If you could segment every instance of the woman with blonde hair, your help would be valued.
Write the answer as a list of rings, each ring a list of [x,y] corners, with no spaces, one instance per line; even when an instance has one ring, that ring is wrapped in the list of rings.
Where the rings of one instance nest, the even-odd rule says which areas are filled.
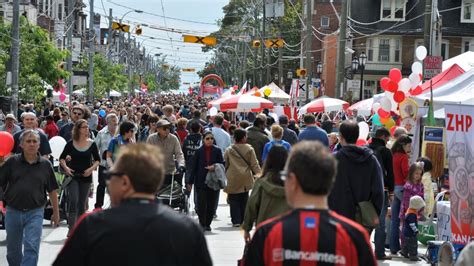
[[[277,125],[272,125],[271,130],[272,138],[273,140],[265,144],[262,155],[262,161],[264,162],[270,150],[273,146],[278,144],[282,146],[289,152],[291,148],[291,145],[286,141],[282,139],[283,137],[283,129],[281,126]]]
[[[83,119],[80,119],[75,122],[72,132],[72,140],[67,143],[60,157],[60,163],[66,174],[72,179],[67,186],[69,201],[68,222],[69,228],[68,237],[78,218],[84,213],[89,191],[92,181],[92,172],[99,166],[100,158],[98,148],[94,141],[89,138],[89,129],[87,121]]]

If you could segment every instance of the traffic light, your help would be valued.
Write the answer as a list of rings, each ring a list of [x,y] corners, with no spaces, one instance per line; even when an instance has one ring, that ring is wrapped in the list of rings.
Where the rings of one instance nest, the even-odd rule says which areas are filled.
[[[259,48],[261,45],[261,41],[259,40],[253,40],[252,42],[252,46],[255,48]]]
[[[140,25],[137,25],[135,30],[135,34],[137,35],[141,35],[142,33],[142,29]]]
[[[307,70],[303,68],[304,69],[297,69],[296,74],[297,72],[297,76],[302,77],[306,76],[307,74]]]

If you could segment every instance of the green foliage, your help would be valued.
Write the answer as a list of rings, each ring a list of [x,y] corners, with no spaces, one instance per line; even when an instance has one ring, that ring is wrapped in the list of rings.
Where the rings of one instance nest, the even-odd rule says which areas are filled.
[[[107,90],[115,90],[122,93],[127,93],[128,83],[128,78],[126,74],[124,74],[124,66],[120,64],[114,64],[108,61],[106,57],[101,54],[95,54],[93,58],[94,62],[94,98],[101,98],[107,95]],[[87,57],[83,62],[84,63],[78,65],[77,68],[79,70],[87,71],[89,67],[89,62]]]
[[[39,27],[31,24],[22,16],[20,18],[20,50],[19,95],[20,99],[33,100],[40,100],[44,95],[44,82],[53,86],[57,85],[59,79],[67,78],[68,73],[57,66],[67,57],[68,52],[58,50],[48,38],[47,33]],[[0,95],[11,95],[10,89],[6,87],[6,65],[10,58],[10,54],[12,42],[11,35],[11,24],[0,22],[0,60]]]

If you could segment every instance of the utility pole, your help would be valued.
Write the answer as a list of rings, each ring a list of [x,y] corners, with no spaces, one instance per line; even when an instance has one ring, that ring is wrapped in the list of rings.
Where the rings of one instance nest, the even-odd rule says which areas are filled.
[[[89,8],[90,10],[89,33],[88,35],[89,39],[89,74],[88,81],[89,85],[88,89],[88,99],[91,103],[94,97],[93,95],[94,93],[94,64],[93,60],[95,47],[95,41],[94,43],[95,38],[94,21],[94,0],[89,0],[90,6]]]
[[[20,46],[20,33],[19,10],[20,0],[13,0],[13,9],[12,32],[12,39],[11,60],[12,64],[11,68],[12,72],[12,90],[11,111],[16,118],[18,114],[19,88],[19,68]]]
[[[344,0],[341,0],[341,18],[338,44],[337,66],[335,91],[336,93],[336,98],[340,97],[343,93],[343,89],[342,91],[345,75],[345,57],[346,39],[347,17],[348,1]]]
[[[265,68],[269,66],[264,66],[265,62],[265,44],[266,32],[265,28],[266,24],[266,18],[265,1],[262,1],[263,16],[262,23],[262,31],[261,50],[262,55],[261,58],[261,68],[262,66],[261,73],[261,85],[266,84]]]
[[[306,102],[310,102],[309,95],[309,90],[311,86],[312,80],[312,41],[312,7],[313,0],[306,0],[306,36],[306,61],[305,61],[307,76],[306,89],[305,94]]]
[[[73,49],[72,42],[72,38],[74,27],[75,22],[73,12],[74,14],[76,1],[74,0],[68,0],[68,4],[67,23],[66,23],[68,31],[67,32],[67,46],[70,54],[67,59],[67,70],[70,74],[68,81],[67,91],[66,94],[70,95],[70,98],[73,91],[73,82],[72,55]]]
[[[128,46],[127,57],[127,61],[128,79],[129,91],[131,95],[133,94],[132,73],[132,66],[131,68],[132,60],[132,54],[133,56],[131,41],[131,34],[129,30],[128,35],[128,41],[127,48]]]
[[[283,60],[282,62],[283,49],[284,48],[280,47],[278,49],[278,85],[281,89],[281,87],[284,83],[283,72]],[[281,27],[281,19],[279,19],[279,38],[282,38]]]
[[[242,84],[244,84],[247,80],[247,48],[247,44],[245,39],[243,43],[242,42],[243,48],[243,69],[242,80]]]
[[[252,88],[254,85],[255,87],[257,83],[258,85],[257,76],[258,78],[257,69],[258,62],[257,64],[258,56],[258,49],[255,49],[254,53],[254,57],[253,62],[254,62],[253,67],[254,67],[253,72],[253,79]],[[255,28],[253,28],[253,36],[252,40],[256,40],[257,38],[257,29]],[[254,15],[255,21],[258,21],[258,10],[256,7],[254,10]]]
[[[433,53],[431,45],[431,37],[432,17],[432,0],[425,0],[425,4],[424,25],[424,45],[427,50],[429,56]]]
[[[113,31],[112,30],[113,19],[112,8],[109,8],[109,24],[107,40],[107,57],[110,64],[112,61],[112,53],[113,49],[112,38]],[[107,86],[107,98],[110,98],[110,88],[111,87]]]

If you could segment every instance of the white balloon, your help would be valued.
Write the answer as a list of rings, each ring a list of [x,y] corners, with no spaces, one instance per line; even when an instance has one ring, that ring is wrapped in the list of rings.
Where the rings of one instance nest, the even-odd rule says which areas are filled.
[[[209,109],[209,114],[212,118],[212,116],[216,116],[218,112],[217,108],[215,107],[213,107]]]
[[[374,103],[372,107],[373,111],[375,112],[373,113],[377,113],[378,111],[381,107],[380,103],[376,102],[378,103]]]
[[[384,97],[380,102],[381,108],[386,111],[387,111],[387,112],[391,110],[392,106],[392,104],[390,98]]]
[[[420,78],[419,74],[413,73],[412,72],[409,76],[409,79],[411,84],[411,88],[416,88],[416,86],[418,86],[421,81]]]
[[[411,83],[409,79],[407,78],[403,78],[398,84],[398,86],[399,90],[405,93],[407,93],[411,87]]]
[[[416,48],[416,56],[418,60],[423,61],[427,55],[427,50],[424,46],[420,46]]]
[[[418,74],[422,74],[423,68],[422,64],[419,62],[414,62],[411,67],[413,73]]]
[[[369,132],[369,126],[365,121],[364,123],[363,121],[358,123],[359,129],[359,135],[358,139],[361,139],[366,140],[368,136]]]
[[[67,143],[65,139],[59,136],[55,136],[49,140],[49,142],[51,149],[51,154],[55,159],[59,159],[60,156],[63,151],[63,150]]]

